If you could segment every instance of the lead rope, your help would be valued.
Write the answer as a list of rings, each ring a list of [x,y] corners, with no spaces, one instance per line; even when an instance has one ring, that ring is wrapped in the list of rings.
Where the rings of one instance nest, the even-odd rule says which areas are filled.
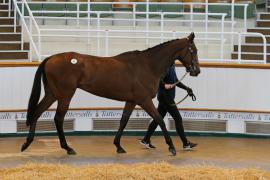
[[[180,79],[180,81],[179,79],[176,83],[172,84],[174,86],[181,82],[185,77],[188,73],[187,71]]]
[[[187,94],[185,97],[176,103],[175,104],[171,104],[171,106],[176,106],[185,100],[189,95]],[[185,77],[188,73],[187,71],[180,79],[180,81],[179,79],[176,83],[172,84],[174,86],[181,82]],[[192,101],[196,101],[196,96],[194,95],[191,96],[192,100]]]

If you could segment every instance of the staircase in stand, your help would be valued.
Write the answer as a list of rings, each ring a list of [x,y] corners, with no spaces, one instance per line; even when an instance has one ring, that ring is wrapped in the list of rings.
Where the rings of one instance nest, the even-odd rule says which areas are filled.
[[[0,3],[0,62],[7,61],[24,61],[28,60],[29,48],[29,43],[25,43],[21,44],[21,26],[19,25],[18,24],[15,28],[14,22],[14,18],[13,13],[15,12],[11,12],[11,17],[8,16],[8,2],[4,3]],[[15,33],[14,29],[16,29]]]
[[[263,42],[262,38],[257,36],[258,37],[247,37],[245,38],[245,42],[241,47],[241,59],[248,60],[262,60],[263,62]],[[258,13],[258,18],[256,21],[256,26],[255,28],[247,29],[247,32],[261,33],[261,34],[265,35],[267,42],[267,63],[270,63],[270,7],[267,6],[266,9],[267,12],[264,12]],[[237,53],[238,49],[238,45],[234,45],[234,51],[232,54],[232,59],[238,59],[238,55]]]

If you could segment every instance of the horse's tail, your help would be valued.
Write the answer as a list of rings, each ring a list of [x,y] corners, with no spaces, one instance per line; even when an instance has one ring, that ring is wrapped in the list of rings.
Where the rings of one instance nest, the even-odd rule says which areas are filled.
[[[36,109],[37,105],[38,104],[41,92],[41,80],[42,76],[44,73],[44,68],[46,63],[49,59],[51,57],[47,57],[49,58],[44,59],[39,66],[37,70],[35,75],[32,89],[30,97],[28,104],[27,116],[26,125],[28,126],[33,123],[33,116]]]

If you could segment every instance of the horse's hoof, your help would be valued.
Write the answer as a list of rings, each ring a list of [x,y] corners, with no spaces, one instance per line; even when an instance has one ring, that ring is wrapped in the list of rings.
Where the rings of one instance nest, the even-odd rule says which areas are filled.
[[[70,150],[68,150],[67,153],[69,155],[76,155],[76,152],[72,149]]]
[[[23,152],[26,148],[27,150],[27,148],[29,145],[25,143],[24,143],[21,148],[21,152]]]
[[[119,147],[121,148],[117,148],[117,153],[126,153],[126,152],[123,148]]]
[[[170,147],[169,150],[173,156],[176,156],[176,151],[174,147]]]

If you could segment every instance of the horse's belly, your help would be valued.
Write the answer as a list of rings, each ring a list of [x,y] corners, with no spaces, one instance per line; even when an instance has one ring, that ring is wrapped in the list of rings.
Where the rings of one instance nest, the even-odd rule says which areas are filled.
[[[131,90],[125,90],[120,88],[116,86],[109,88],[104,87],[100,86],[94,86],[86,88],[84,87],[80,87],[80,89],[82,89],[90,93],[98,96],[107,98],[120,101],[130,101],[134,99],[133,94]]]

